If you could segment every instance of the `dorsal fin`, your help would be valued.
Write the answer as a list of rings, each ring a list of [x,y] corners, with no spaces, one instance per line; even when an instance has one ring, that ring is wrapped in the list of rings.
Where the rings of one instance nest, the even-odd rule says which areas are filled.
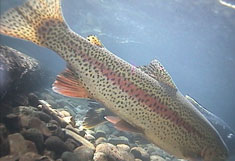
[[[145,66],[139,66],[138,68],[140,69],[147,74],[158,81],[162,82],[162,83],[166,84],[171,87],[175,89],[177,89],[177,88],[168,72],[165,69],[162,65],[158,60],[155,59],[151,61],[149,65]]]
[[[83,86],[81,82],[80,82],[78,77],[76,77],[70,69],[66,68],[66,70],[57,76],[55,81],[52,86],[53,91],[57,93],[61,94],[65,96],[73,97],[84,98],[91,98],[90,94],[88,92]]]
[[[104,47],[100,40],[99,40],[97,36],[93,35],[89,35],[88,37],[87,35],[87,40],[93,44],[94,44],[102,48],[103,47]]]

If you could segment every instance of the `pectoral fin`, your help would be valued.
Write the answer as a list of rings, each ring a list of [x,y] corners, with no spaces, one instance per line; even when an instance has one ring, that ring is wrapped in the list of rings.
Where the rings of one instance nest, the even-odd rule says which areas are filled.
[[[57,93],[61,94],[65,96],[73,97],[84,98],[91,98],[90,94],[88,92],[84,87],[81,82],[80,82],[78,77],[75,76],[71,70],[67,68],[66,70],[59,75],[57,75],[57,77],[55,81],[52,86],[53,91]]]
[[[82,123],[83,128],[88,129],[93,128],[98,125],[105,123],[107,120],[104,119],[104,116],[106,112],[105,113],[105,108],[99,108],[95,109],[90,109],[88,110],[84,119]]]
[[[113,124],[114,124],[114,126],[117,130],[124,131],[132,132],[137,133],[142,133],[142,130],[138,128],[134,127],[130,124],[127,122],[123,120],[118,117],[114,116],[106,116],[105,119]]]

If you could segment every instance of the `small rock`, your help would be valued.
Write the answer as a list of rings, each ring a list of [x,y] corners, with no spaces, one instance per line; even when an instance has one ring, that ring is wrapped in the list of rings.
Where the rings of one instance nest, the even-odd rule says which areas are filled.
[[[77,155],[74,154],[74,153],[66,151],[66,152],[63,153],[61,157],[62,160],[65,161],[79,161],[79,157],[78,159]]]
[[[79,147],[78,147],[74,150],[74,154],[79,158],[79,161],[88,161],[92,160],[94,154],[94,150],[91,149],[83,145]]]
[[[32,116],[20,115],[19,118],[20,121],[19,122],[21,127],[26,128],[30,127],[29,126],[29,124],[31,117]]]
[[[48,136],[47,137],[52,135],[50,131],[46,126],[46,124],[39,119],[35,117],[32,117],[29,122],[29,128],[35,128],[39,130],[44,136]]]
[[[8,154],[9,154],[10,150],[8,138],[7,139],[8,135],[8,132],[5,126],[5,125],[0,123],[0,144],[1,142],[0,147],[0,157],[4,156]]]
[[[51,119],[50,115],[47,114],[41,111],[35,111],[34,113],[33,111],[33,116],[34,116],[47,123],[51,120]]]
[[[19,161],[34,161],[38,160],[41,156],[38,154],[32,152],[28,152],[26,153],[20,157]]]
[[[73,150],[77,147],[82,145],[82,144],[77,142],[73,139],[72,138],[68,138],[65,142],[66,145],[72,150]]]
[[[35,107],[29,106],[19,106],[15,108],[14,107],[13,111],[15,114],[22,115],[32,116],[34,114],[32,113],[39,110]]]
[[[60,137],[62,139],[64,139],[65,136],[63,131],[62,130],[60,126],[57,125],[59,124],[52,123],[50,122],[46,124],[47,128],[49,129],[52,134],[52,135]]]
[[[115,146],[109,143],[101,143],[103,144],[99,144],[96,148],[96,153],[99,152],[104,153],[106,155],[106,159],[108,159],[108,161],[134,161],[134,156],[131,154],[125,151],[119,149]]]
[[[8,155],[6,156],[2,157],[1,156],[0,161],[15,161],[19,160],[19,156],[17,155]]]
[[[93,160],[96,161],[109,161],[107,157],[104,153],[100,152],[96,152],[94,155]]]
[[[151,155],[150,158],[151,161],[167,161],[165,159],[160,156],[156,155]]]
[[[110,135],[112,133],[111,128],[106,125],[107,124],[102,124],[102,125],[95,127],[95,131],[99,131],[100,130],[105,132],[105,134]]]
[[[51,158],[55,160],[56,159],[58,158],[58,153],[57,155],[54,151],[50,151],[46,149],[45,149],[43,153],[44,154],[44,158],[48,158],[51,159]]]
[[[26,139],[31,141],[35,143],[36,146],[39,153],[41,153],[43,151],[44,147],[44,139],[42,134],[39,130],[34,128],[31,128],[25,131],[22,131],[21,133],[24,137]]]
[[[102,143],[106,143],[107,141],[107,139],[103,137],[99,137],[97,140],[96,138],[95,145],[98,145]]]
[[[64,161],[60,158],[58,159],[55,160],[57,161]]]
[[[108,140],[108,142],[115,145],[120,144],[124,144],[129,145],[129,139],[127,137],[123,136],[118,136],[120,137],[110,137]]]
[[[6,127],[9,131],[11,133],[15,133],[21,130],[22,127],[20,123],[20,119],[17,114],[11,113],[7,115],[3,120],[3,123],[4,121]]]
[[[124,144],[118,144],[117,147],[122,150],[129,152],[130,152],[130,147],[128,145]]]
[[[72,150],[68,148],[65,144],[59,137],[55,136],[50,136],[47,140],[46,138],[45,144],[47,149],[55,152],[59,154],[61,154],[66,151],[70,151]]]
[[[96,139],[97,138],[102,137],[106,138],[106,133],[102,130],[97,130],[95,134]]]
[[[147,150],[146,152],[143,148],[139,147],[134,147],[131,149],[131,153],[135,156],[135,158],[143,159],[142,160],[146,161],[150,161],[150,157],[148,153],[147,154]]]
[[[135,161],[143,161],[141,159],[137,158],[136,157]]]
[[[24,140],[24,138],[21,134],[17,133],[9,135],[8,136],[10,147],[10,154],[14,155],[18,155],[20,156],[27,152],[33,152],[37,153],[37,150],[35,144],[33,142],[26,140]]]

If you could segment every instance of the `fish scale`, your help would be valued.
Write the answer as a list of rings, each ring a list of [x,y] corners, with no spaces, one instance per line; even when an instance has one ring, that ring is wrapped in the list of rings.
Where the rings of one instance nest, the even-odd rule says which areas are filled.
[[[163,149],[179,158],[194,160],[202,158],[206,161],[220,161],[225,160],[227,153],[226,147],[217,132],[211,125],[176,88],[169,78],[162,66],[152,68],[152,70],[156,69],[155,78],[142,70],[137,68],[123,60],[104,48],[91,43],[87,40],[74,32],[67,26],[63,19],[59,0],[30,0],[16,9],[12,9],[1,17],[0,28],[0,33],[11,36],[31,41],[39,45],[53,50],[65,60],[79,83],[83,86],[92,98],[103,103],[109,109],[123,120],[141,131],[145,137]]]

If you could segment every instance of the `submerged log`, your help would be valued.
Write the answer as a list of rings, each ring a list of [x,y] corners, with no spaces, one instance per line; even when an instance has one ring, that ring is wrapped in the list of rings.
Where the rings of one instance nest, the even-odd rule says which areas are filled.
[[[37,89],[42,88],[48,80],[48,73],[43,69],[42,68],[37,60],[26,55],[16,50],[6,46],[1,46],[0,44],[0,103],[4,101],[11,101],[17,94],[19,95],[31,92]]]

